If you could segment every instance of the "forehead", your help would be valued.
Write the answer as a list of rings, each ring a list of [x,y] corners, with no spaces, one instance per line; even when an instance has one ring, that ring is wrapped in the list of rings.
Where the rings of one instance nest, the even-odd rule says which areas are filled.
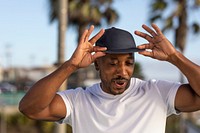
[[[123,59],[121,60],[130,59],[134,59],[134,54],[132,53],[129,53],[125,54],[107,54],[101,58],[106,59],[114,59],[112,60],[117,59]]]

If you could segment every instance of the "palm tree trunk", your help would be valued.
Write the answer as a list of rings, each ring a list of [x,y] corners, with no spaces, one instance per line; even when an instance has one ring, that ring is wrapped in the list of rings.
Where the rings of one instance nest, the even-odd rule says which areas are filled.
[[[184,53],[185,45],[186,45],[187,33],[188,29],[187,22],[187,1],[185,0],[180,0],[179,3],[180,6],[178,7],[180,8],[179,13],[178,21],[179,25],[175,32],[176,36],[175,41],[176,48],[177,46],[183,54]],[[180,80],[180,82],[183,83],[184,81],[184,77],[181,73]]]
[[[179,25],[177,29],[176,30],[176,38],[175,45],[179,48],[181,52],[184,52],[186,41],[187,33],[188,29],[187,22],[187,14],[186,7],[187,9],[186,5],[187,7],[186,3],[186,0],[180,0],[180,7],[178,21]]]
[[[58,32],[58,53],[57,51],[58,55],[58,60],[57,58],[58,62],[56,62],[60,65],[61,64],[65,61],[65,39],[67,23],[67,0],[59,0],[59,17]]]
[[[59,14],[58,18],[59,16],[58,23],[59,21],[58,28],[58,55],[57,64],[58,66],[62,64],[63,62],[64,64],[65,58],[65,40],[67,25],[67,14],[68,4],[68,0],[61,0],[57,1],[59,2]],[[56,127],[56,131],[54,132],[59,133],[65,133],[67,132],[66,125],[64,124],[60,125],[57,125]],[[67,81],[65,82],[64,82],[60,88],[60,90],[65,90],[67,85]]]
[[[179,8],[180,8],[178,20],[179,24],[178,28],[176,29],[176,33],[175,44],[180,50],[183,54],[184,52],[186,43],[188,27],[187,24],[187,0],[179,0],[179,6],[180,4]],[[180,133],[185,133],[185,119],[189,118],[188,117],[188,114],[182,114],[180,120]],[[184,76],[180,71],[180,82],[183,83],[184,83]]]

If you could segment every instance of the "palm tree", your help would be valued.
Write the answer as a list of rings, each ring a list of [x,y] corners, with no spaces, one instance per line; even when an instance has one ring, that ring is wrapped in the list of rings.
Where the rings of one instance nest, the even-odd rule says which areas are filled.
[[[187,21],[189,20],[188,15],[190,13],[194,13],[196,9],[198,9],[200,6],[200,0],[186,1],[188,0],[173,0],[169,1],[163,0],[154,0],[151,5],[151,10],[150,21],[153,22],[159,20],[163,22],[164,23],[163,32],[170,29],[174,30],[175,34],[175,43],[176,47],[180,49],[181,52],[184,52],[186,41],[187,35],[187,31],[190,29],[192,29],[194,34],[198,33],[199,31],[200,25],[198,21],[198,18],[196,18],[189,22]],[[170,15],[166,15],[166,11],[167,12],[170,11]],[[172,9],[174,5],[174,7],[176,8]]]
[[[85,29],[88,25],[92,24],[96,26],[100,26],[104,24],[111,24],[117,21],[118,19],[118,15],[116,11],[111,7],[113,0],[68,0],[68,22],[69,26],[72,26],[76,28],[78,35],[78,39],[77,39],[78,41],[80,37]],[[58,0],[50,0],[50,22],[55,22],[53,21],[58,20]]]
[[[151,4],[151,8],[150,21],[153,22],[158,21],[158,20],[163,23],[164,23],[164,27],[162,28],[163,32],[167,31],[168,30],[172,30],[175,34],[174,38],[175,42],[174,43],[177,48],[183,53],[184,52],[187,39],[188,35],[188,31],[191,31],[195,34],[199,33],[200,29],[200,23],[198,20],[198,18],[193,17],[188,18],[189,13],[192,17],[192,15],[191,13],[195,13],[200,6],[200,0],[175,0],[168,0],[170,1],[162,0],[154,0]],[[183,77],[182,75],[180,81],[183,82]]]
[[[198,18],[192,17],[189,18],[189,13],[191,17],[200,6],[200,0],[154,0],[151,4],[151,9],[150,22],[154,22],[158,20],[164,23],[164,27],[162,28],[163,32],[167,31],[168,30],[172,30],[175,34],[174,38],[175,42],[174,41],[175,47],[177,47],[183,54],[185,49],[186,44],[186,40],[188,36],[188,31],[192,31],[193,35],[199,33],[200,29],[200,23],[198,20]],[[173,122],[181,121],[181,124],[183,119],[178,119],[175,117],[170,117],[172,118],[167,120],[169,121],[172,120],[173,124],[171,125],[175,125],[175,123]],[[184,82],[184,79],[182,74],[181,73],[180,82]],[[185,132],[182,129],[184,128],[180,128],[180,130],[181,133]],[[173,130],[178,130],[174,128]],[[179,132],[179,131],[175,131],[175,132]],[[183,125],[178,125],[181,126]]]

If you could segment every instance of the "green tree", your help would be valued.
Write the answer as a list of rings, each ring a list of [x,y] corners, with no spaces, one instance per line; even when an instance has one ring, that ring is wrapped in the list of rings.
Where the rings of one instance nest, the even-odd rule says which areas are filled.
[[[184,52],[187,40],[188,35],[188,31],[190,31],[194,34],[200,33],[199,32],[200,26],[200,22],[198,18],[192,15],[195,15],[195,13],[200,13],[198,10],[200,7],[200,0],[167,0],[153,0],[155,1],[152,1],[150,8],[151,6],[150,18],[149,18],[151,22],[159,21],[163,23],[164,24],[164,28],[163,26],[162,31],[164,32],[168,30],[172,30],[173,33],[174,31],[174,41],[175,47],[177,47],[183,54]],[[184,79],[182,75],[181,74],[180,81],[180,82],[184,82]],[[189,13],[191,17],[190,18],[188,17]]]
[[[78,35],[78,40],[88,25],[92,24],[96,26],[100,26],[104,24],[111,24],[117,21],[118,19],[118,15],[116,11],[111,7],[113,0],[68,0],[68,25],[76,28]],[[53,21],[58,20],[58,0],[50,0],[50,22],[55,22]]]
[[[194,34],[195,34],[199,32],[200,23],[199,21],[200,19],[196,17],[188,17],[190,14],[190,16],[194,15],[195,11],[199,11],[198,10],[200,6],[200,0],[153,0],[150,7],[151,7],[150,21],[152,22],[159,21],[163,23],[164,23],[164,27],[162,28],[163,32],[167,31],[168,30],[173,30],[171,31],[175,33],[174,39],[175,41],[175,46],[180,49],[181,52],[184,52],[186,41],[188,34],[187,34],[190,29]]]
[[[200,24],[200,20],[199,18],[194,16],[196,12],[198,17],[200,13],[199,11],[198,13],[200,5],[200,0],[153,0],[150,7],[151,8],[150,17],[150,22],[156,22],[158,21],[164,24],[162,31],[165,32],[170,29],[174,34],[174,41],[175,47],[177,47],[183,54],[184,52],[188,36],[188,32],[193,32],[191,33],[195,34],[199,33]],[[168,120],[167,128],[166,132],[170,132],[174,131],[175,132],[179,132],[177,126],[175,126],[181,119],[176,116],[169,117]],[[181,73],[180,82],[184,82],[184,79],[182,74]],[[180,131],[183,132],[185,131]]]

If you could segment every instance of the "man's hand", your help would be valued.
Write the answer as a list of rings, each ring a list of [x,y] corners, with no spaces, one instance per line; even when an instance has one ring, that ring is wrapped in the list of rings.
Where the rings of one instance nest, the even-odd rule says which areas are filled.
[[[96,35],[89,40],[89,37],[93,30],[94,30],[94,26],[93,25],[88,29],[90,30],[85,30],[79,42],[78,46],[70,59],[71,64],[77,68],[81,68],[89,66],[92,62],[93,63],[96,58],[106,55],[105,54],[103,51],[107,50],[105,49],[107,48],[103,47],[94,46],[94,43],[104,34],[104,30],[103,29],[99,31]]]
[[[156,24],[152,24],[153,29],[145,25],[142,25],[142,26],[149,34],[144,33],[139,31],[135,31],[135,34],[147,40],[149,43],[138,46],[139,49],[149,49],[138,53],[155,59],[161,60],[168,61],[170,61],[170,57],[175,54],[176,54],[177,51],[176,50],[166,37],[165,37],[161,31]]]
[[[191,112],[195,111],[200,110],[200,81],[199,83],[200,75],[200,66],[194,63],[188,59],[182,54],[176,50],[168,40],[163,34],[159,28],[154,24],[152,24],[153,29],[152,29],[145,25],[141,26],[150,34],[142,33],[144,32],[135,31],[135,34],[147,40],[149,43],[138,46],[139,49],[150,49],[150,51],[146,51],[140,52],[140,54],[160,60],[168,61],[177,67],[186,77],[189,83],[187,84],[182,84],[179,88],[176,95],[175,100],[175,108],[180,111],[187,112]],[[183,100],[183,96],[186,99],[188,100]]]

